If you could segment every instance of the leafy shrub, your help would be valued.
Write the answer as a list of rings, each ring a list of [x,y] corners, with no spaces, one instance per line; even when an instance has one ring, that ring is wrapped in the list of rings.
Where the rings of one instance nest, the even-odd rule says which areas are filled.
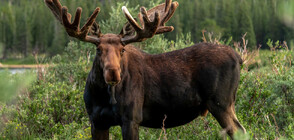
[[[7,123],[5,129],[1,134],[7,138],[12,138],[37,134],[43,137],[48,138],[56,137],[64,139],[70,136],[79,129],[86,129],[88,126],[88,118],[84,107],[83,96],[83,89],[86,77],[89,70],[89,58],[93,47],[88,45],[82,45],[80,48],[76,42],[70,42],[65,52],[66,52],[64,56],[57,56],[52,59],[53,66],[48,69],[44,79],[36,81],[29,89],[28,96],[23,98],[19,99],[17,108],[11,108],[18,111],[11,111],[16,115],[9,117],[14,119]],[[8,112],[4,113],[5,109],[1,112],[5,114],[11,114]],[[14,131],[17,129],[18,127],[18,131]],[[26,129],[23,132],[22,129]]]
[[[21,125],[16,122],[14,122],[10,119],[17,117],[18,113],[16,109],[16,106],[12,104],[12,103],[16,102],[17,98],[21,98],[27,96],[24,94],[18,94],[20,93],[26,89],[35,79],[35,77],[32,73],[28,71],[23,73],[17,74],[12,74],[7,70],[3,70],[5,71],[0,71],[0,135],[3,130],[4,132],[4,127],[14,128],[16,130],[11,134],[14,135],[14,133],[23,133],[23,132],[26,127],[24,126],[19,126]]]
[[[0,127],[0,139],[30,139],[34,138],[47,139],[91,139],[89,122],[87,114],[85,110],[83,99],[83,92],[87,75],[91,67],[91,62],[95,53],[95,47],[89,44],[84,43],[70,42],[66,48],[64,54],[56,56],[51,60],[52,66],[40,74],[38,80],[23,94],[19,98],[15,104],[4,103],[0,103],[0,118],[2,127]],[[287,49],[285,50],[276,50],[264,53],[261,51],[252,56],[262,60],[262,65],[249,69],[243,69],[241,73],[241,78],[237,96],[236,107],[237,115],[240,121],[247,130],[248,134],[244,135],[240,134],[235,135],[239,139],[272,139],[283,138],[293,139],[294,118],[293,114],[294,110],[293,104],[294,98],[294,68],[288,63],[293,61],[293,51]],[[140,128],[140,139],[211,139],[222,139],[220,132],[221,128],[216,120],[209,114],[206,118],[200,117],[185,125],[170,129],[158,129]],[[192,43],[190,34],[186,35],[180,35],[176,41],[169,41],[162,35],[157,36],[140,44],[135,45],[150,53],[159,53],[179,49],[190,46]],[[110,128],[110,135],[111,139],[122,139],[120,126]],[[120,11],[119,8],[113,8],[113,15],[117,15]],[[111,22],[105,21],[104,24],[116,25],[113,18]],[[104,26],[112,31],[111,26]],[[280,71],[271,70],[274,68]],[[221,40],[217,43],[223,43]],[[229,41],[225,41],[230,45]],[[243,58],[249,59],[247,56]]]
[[[292,53],[289,49],[286,42],[283,42],[283,44],[279,44],[281,43],[278,41],[274,43],[273,42],[273,41],[269,39],[267,43],[267,44],[270,48],[271,51],[270,56],[270,63],[272,67],[272,69],[275,73],[280,74],[281,74],[288,70],[289,67],[291,67],[292,61],[293,58]]]
[[[290,137],[294,136],[290,133],[293,125],[293,123],[288,123],[294,121],[293,116],[293,111],[294,85],[293,76],[294,68],[292,68],[283,75],[274,74],[273,72],[266,71],[255,71],[247,73],[241,73],[241,81],[238,92],[237,103],[237,116],[246,123],[245,126],[253,138],[264,138],[268,139],[277,138],[283,136]],[[261,130],[265,133],[260,133]]]
[[[35,77],[32,73],[28,71],[24,73],[16,74],[12,74],[7,70],[3,70],[5,71],[0,71],[0,92],[1,90],[0,97],[0,102],[8,102],[12,100],[16,97],[16,94],[20,92],[28,86],[29,86],[31,82],[35,79]]]

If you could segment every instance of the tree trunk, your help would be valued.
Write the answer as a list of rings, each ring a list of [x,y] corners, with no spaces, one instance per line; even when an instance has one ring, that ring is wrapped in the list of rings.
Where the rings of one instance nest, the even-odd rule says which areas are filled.
[[[7,59],[8,52],[8,48],[7,48],[5,43],[3,43],[3,49],[4,47],[3,55],[1,59],[3,60]]]
[[[28,51],[27,53],[28,49],[29,45],[30,45],[28,37],[28,34],[26,34],[26,42],[23,49],[23,54],[26,59],[28,53]]]

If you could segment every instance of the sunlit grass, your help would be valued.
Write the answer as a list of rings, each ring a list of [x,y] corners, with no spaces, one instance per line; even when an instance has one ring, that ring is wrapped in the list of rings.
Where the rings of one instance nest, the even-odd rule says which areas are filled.
[[[8,102],[15,98],[17,94],[18,94],[27,87],[34,81],[36,77],[34,73],[30,72],[26,72],[17,74],[12,74],[7,70],[3,70],[5,71],[0,71],[0,102]]]
[[[3,60],[0,61],[0,63],[8,65],[17,65],[32,64],[36,64],[36,62],[33,56],[28,56],[30,57],[22,58],[10,58]]]

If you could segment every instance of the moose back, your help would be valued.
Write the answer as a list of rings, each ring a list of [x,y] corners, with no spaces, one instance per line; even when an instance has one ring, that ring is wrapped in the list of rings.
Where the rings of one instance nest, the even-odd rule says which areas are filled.
[[[87,79],[84,96],[85,103],[91,124],[92,139],[109,139],[109,127],[119,125],[122,127],[122,135],[124,140],[135,139],[139,139],[139,126],[143,126],[153,128],[161,128],[164,119],[165,128],[169,128],[185,124],[193,120],[200,115],[204,116],[209,112],[214,116],[221,126],[231,138],[238,129],[245,130],[239,122],[235,113],[235,103],[240,74],[240,66],[242,63],[240,56],[232,49],[228,46],[205,43],[201,43],[187,48],[166,53],[155,55],[148,54],[133,46],[130,43],[143,41],[156,35],[173,31],[173,26],[165,26],[165,24],[172,16],[179,4],[170,0],[147,11],[144,7],[140,7],[140,12],[138,18],[142,24],[139,25],[135,19],[131,16],[126,7],[121,8],[128,21],[124,26],[120,34],[102,34],[98,25],[95,20],[101,8],[96,8],[83,27],[79,27],[82,9],[78,8],[72,23],[71,19],[71,15],[67,12],[67,8],[61,5],[59,0],[45,0],[45,2],[55,16],[65,28],[69,36],[77,38],[83,41],[95,44],[97,49],[92,68]]]

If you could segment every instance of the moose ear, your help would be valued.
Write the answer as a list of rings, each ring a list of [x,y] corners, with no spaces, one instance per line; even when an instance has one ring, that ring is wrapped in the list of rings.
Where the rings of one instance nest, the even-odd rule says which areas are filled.
[[[119,35],[122,37],[128,36],[132,36],[135,35],[135,30],[134,29],[128,21],[127,24],[126,22],[122,29]]]

